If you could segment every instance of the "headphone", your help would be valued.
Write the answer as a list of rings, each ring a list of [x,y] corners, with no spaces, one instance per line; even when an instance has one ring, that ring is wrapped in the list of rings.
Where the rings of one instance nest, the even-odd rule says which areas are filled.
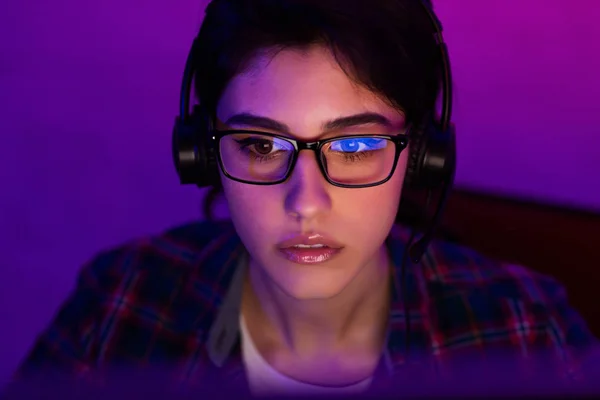
[[[456,163],[455,128],[451,122],[452,104],[452,79],[448,51],[442,35],[442,25],[434,13],[430,0],[415,0],[421,2],[431,24],[434,37],[438,47],[442,64],[441,84],[442,94],[441,111],[439,121],[432,117],[427,119],[420,128],[421,132],[410,140],[410,152],[406,176],[406,187],[427,190],[428,193],[439,191],[439,197],[433,216],[421,238],[413,244],[409,243],[408,255],[413,262],[418,263],[425,252],[434,235],[434,231],[439,223],[454,181]],[[190,114],[192,83],[195,71],[194,60],[199,39],[195,39],[188,55],[183,76],[180,95],[179,114],[176,119],[172,137],[172,147],[174,164],[181,184],[194,184],[200,187],[217,186],[220,178],[217,157],[217,140],[211,135],[212,121],[208,113],[204,111],[201,104],[195,105]],[[207,14],[212,3],[206,9]]]

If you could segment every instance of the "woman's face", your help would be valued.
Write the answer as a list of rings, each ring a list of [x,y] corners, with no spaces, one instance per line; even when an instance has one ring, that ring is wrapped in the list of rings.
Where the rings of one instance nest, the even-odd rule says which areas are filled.
[[[240,183],[221,176],[232,220],[240,237],[251,257],[251,268],[256,268],[273,285],[295,299],[324,299],[336,296],[352,283],[357,276],[368,275],[371,268],[381,268],[384,242],[396,217],[404,176],[408,151],[403,150],[391,180],[378,186],[357,189],[336,187],[327,182],[322,174],[314,151],[307,150],[301,152],[291,175],[285,182],[269,186]],[[359,86],[345,74],[327,49],[316,46],[306,50],[285,50],[274,55],[257,55],[250,69],[231,80],[219,102],[217,110],[218,129],[240,129],[274,133],[298,139],[314,141],[335,136],[359,134],[383,134],[394,135],[405,131],[405,115],[367,89]],[[362,120],[351,126],[340,124],[324,129],[328,122],[365,113],[376,114],[383,117],[370,122]],[[292,246],[299,243],[327,246],[307,249]],[[268,145],[259,152],[276,151]]]

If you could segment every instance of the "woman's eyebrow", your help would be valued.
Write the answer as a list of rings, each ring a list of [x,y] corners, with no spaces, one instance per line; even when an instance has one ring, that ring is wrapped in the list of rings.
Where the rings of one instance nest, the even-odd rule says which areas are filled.
[[[390,120],[381,114],[368,112],[358,114],[336,118],[322,124],[322,130],[327,131],[340,130],[353,127],[370,124],[380,125],[386,128],[392,128],[393,124]],[[276,131],[281,133],[290,134],[290,128],[285,124],[271,118],[245,112],[233,115],[226,120],[225,124],[229,126],[240,126],[258,128]]]

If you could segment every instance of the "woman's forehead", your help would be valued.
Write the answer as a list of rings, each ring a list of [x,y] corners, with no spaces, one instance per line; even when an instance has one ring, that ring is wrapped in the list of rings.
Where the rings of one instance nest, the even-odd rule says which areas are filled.
[[[218,104],[217,113],[219,121],[225,121],[237,114],[247,114],[263,116],[284,123],[293,131],[319,130],[325,122],[342,117],[367,113],[380,114],[397,125],[404,125],[404,114],[390,105],[380,96],[358,84],[346,74],[329,51],[322,47],[314,47],[309,50],[286,49],[273,54],[262,54],[257,56],[255,60],[245,72],[234,77],[227,86]]]

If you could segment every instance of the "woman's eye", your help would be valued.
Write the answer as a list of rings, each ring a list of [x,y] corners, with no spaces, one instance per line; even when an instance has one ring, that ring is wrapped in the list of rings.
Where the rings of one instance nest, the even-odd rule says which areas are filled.
[[[359,152],[360,151],[377,150],[385,147],[386,143],[385,139],[373,138],[348,138],[346,139],[342,139],[332,142],[330,149],[334,151],[349,153]]]
[[[274,144],[272,141],[266,141],[262,140],[257,143],[253,145],[256,152],[262,155],[266,155],[270,153],[273,150]]]

